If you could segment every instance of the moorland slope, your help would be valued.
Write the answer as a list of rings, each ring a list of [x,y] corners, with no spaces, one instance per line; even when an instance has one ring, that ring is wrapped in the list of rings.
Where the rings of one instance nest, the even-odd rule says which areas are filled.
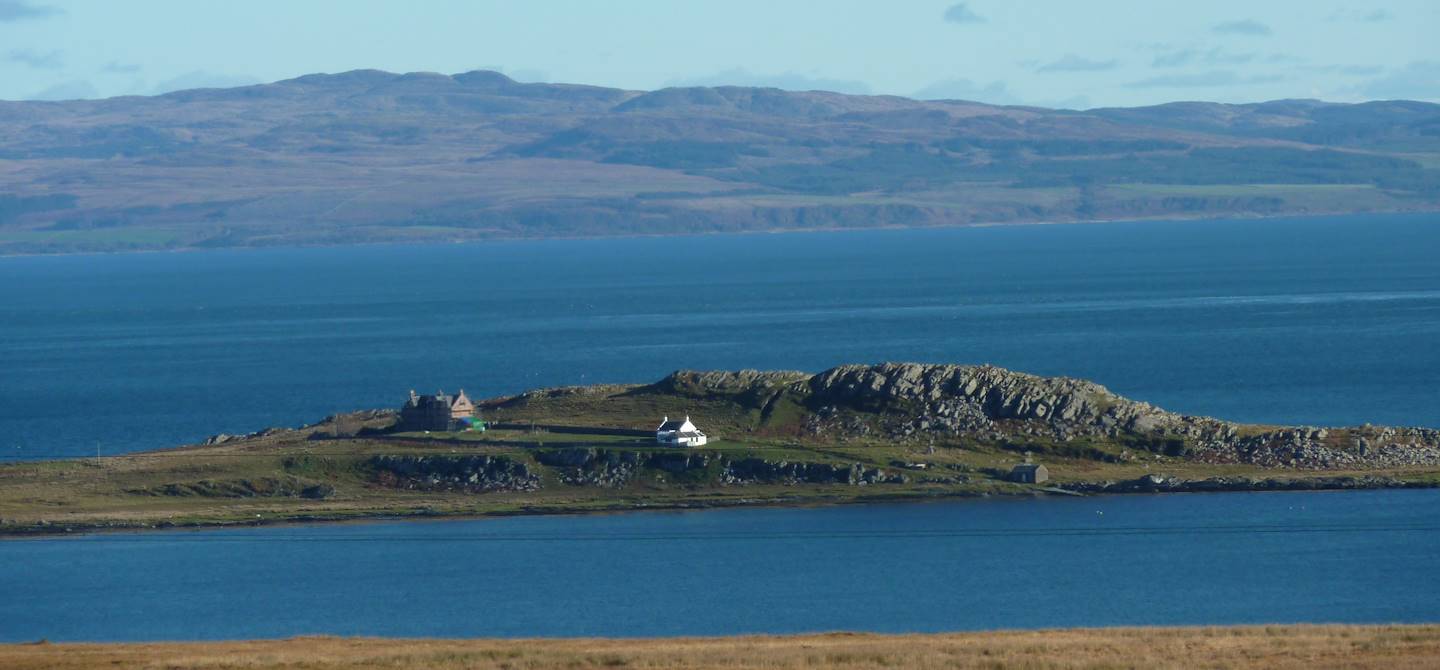
[[[361,70],[235,88],[180,91],[157,96],[50,102],[0,102],[0,253],[18,253],[528,237],[631,235],[1167,217],[1201,217],[1434,210],[1440,199],[1440,106],[1404,100],[1341,104],[1299,99],[1239,105],[1198,102],[1082,111],[748,87],[672,88],[649,92],[563,84],[521,83],[487,70],[452,75]]]

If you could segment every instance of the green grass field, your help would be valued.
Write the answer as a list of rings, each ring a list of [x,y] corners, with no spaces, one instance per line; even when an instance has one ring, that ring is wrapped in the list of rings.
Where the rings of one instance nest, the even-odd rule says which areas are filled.
[[[725,506],[743,504],[807,504],[1036,493],[1038,487],[1007,482],[1002,476],[1029,451],[1048,464],[1054,483],[1130,479],[1153,473],[1188,479],[1241,476],[1302,479],[1315,474],[1302,471],[1263,471],[1251,466],[1202,464],[1152,453],[1122,462],[1107,462],[1127,449],[1113,444],[1072,443],[984,444],[962,441],[927,444],[874,441],[825,442],[782,435],[738,434],[692,450],[661,447],[648,440],[610,435],[516,431],[417,434],[333,439],[316,429],[224,444],[91,459],[0,464],[0,533],[243,524],[413,516],[471,516]],[[537,490],[467,490],[460,488],[405,488],[378,476],[370,459],[379,456],[423,457],[443,463],[480,455],[520,464],[539,479]],[[730,485],[720,479],[724,464],[745,459],[867,469],[904,475],[906,481],[859,486],[835,483],[754,482]],[[565,481],[571,469],[542,463],[550,455],[577,449],[633,455],[642,462],[618,486],[578,485]],[[666,454],[704,456],[712,465],[679,473],[643,463],[652,456]],[[1434,469],[1413,468],[1408,470],[1323,473],[1399,476],[1418,481],[1440,481]],[[316,486],[328,492],[322,497],[306,497]]]

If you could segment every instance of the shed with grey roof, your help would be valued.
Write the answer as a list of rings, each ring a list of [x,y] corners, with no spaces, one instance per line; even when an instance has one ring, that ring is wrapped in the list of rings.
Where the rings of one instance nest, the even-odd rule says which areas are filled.
[[[1010,481],[1022,483],[1042,483],[1049,480],[1049,473],[1047,468],[1043,464],[1023,463],[1015,466],[1011,471],[1009,477]]]

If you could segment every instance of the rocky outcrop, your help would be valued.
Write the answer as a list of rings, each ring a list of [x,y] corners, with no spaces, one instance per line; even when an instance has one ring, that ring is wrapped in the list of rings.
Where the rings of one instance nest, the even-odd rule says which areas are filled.
[[[748,369],[737,371],[699,371],[683,370],[675,372],[656,383],[643,388],[644,391],[699,397],[727,396],[762,400],[772,394],[811,378],[808,373],[796,371],[761,371]],[[762,402],[750,402],[750,406],[759,407]]]
[[[307,435],[311,439],[326,439],[340,437],[350,437],[376,431],[377,427],[392,424],[398,414],[395,410],[383,409],[374,409],[330,415],[316,423],[299,426],[298,428],[270,427],[248,433],[238,434],[217,433],[206,438],[199,443],[202,447],[272,438],[292,438],[298,435]]]
[[[645,461],[645,466],[673,474],[684,474],[707,469],[714,460],[723,460],[713,454],[705,452],[685,452],[664,452],[652,454]]]
[[[540,489],[540,477],[523,463],[504,456],[473,455],[461,456],[424,455],[377,455],[367,460],[367,465],[374,473],[375,480],[382,485],[413,490],[456,490],[474,492],[503,491],[530,491]]]
[[[746,411],[759,410],[763,421],[768,421],[777,402],[788,393],[792,395],[811,377],[807,373],[792,371],[763,371],[751,370],[729,371],[693,371],[684,370],[675,372],[654,384],[636,389],[635,393],[649,393],[701,399],[720,399],[734,403]]]
[[[790,371],[678,371],[651,385],[605,385],[536,390],[486,403],[486,408],[518,408],[534,403],[520,416],[553,416],[579,408],[585,416],[613,416],[626,427],[593,427],[585,430],[627,432],[642,427],[638,415],[653,420],[654,407],[708,407],[732,423],[705,426],[714,440],[716,429],[772,438],[922,444],[926,442],[988,444],[1019,453],[1031,449],[1065,458],[1088,458],[1110,462],[1143,459],[1177,458],[1210,463],[1313,470],[1440,466],[1440,431],[1423,428],[1354,427],[1350,428],[1262,427],[1174,413],[1117,395],[1101,385],[1080,379],[1030,375],[992,366],[888,363],[840,366],[813,375]],[[558,457],[583,460],[548,465],[562,469],[562,482],[621,487],[644,468],[666,469],[646,456],[601,451]],[[777,478],[802,480],[806,473],[791,473]]]
[[[1219,477],[1195,480],[1152,474],[1128,481],[1079,482],[1063,484],[1062,488],[1070,492],[1096,494],[1107,493],[1166,493],[1189,492],[1333,490],[1424,487],[1428,484],[1406,482],[1389,477],[1367,476],[1349,476],[1298,478],[1283,478]]]
[[[1082,434],[1165,431],[1185,422],[1184,418],[1119,396],[1092,382],[1062,377],[1041,377],[990,366],[971,366],[890,363],[870,366],[856,365],[837,367],[808,379],[809,404],[817,408],[820,421],[812,422],[812,430],[823,431],[823,418],[847,409],[902,419],[885,427],[902,436],[922,431],[970,434],[981,438],[998,439],[1020,433],[1046,434],[1061,438]]]
[[[199,444],[203,446],[211,446],[228,443],[253,440],[270,437],[287,436],[294,434],[297,430],[277,427],[271,427],[249,433],[235,435],[223,433],[219,433],[208,437]]]
[[[554,387],[529,390],[517,395],[491,399],[483,402],[482,405],[489,408],[507,408],[520,407],[536,401],[559,399],[570,397],[601,397],[617,393],[627,392],[638,387],[634,385],[596,384],[598,385]]]
[[[658,471],[673,476],[703,477],[728,486],[758,484],[834,484],[861,485],[908,482],[908,477],[857,463],[834,464],[751,458],[731,459],[722,455],[703,451],[681,451],[649,453],[598,448],[572,448],[536,453],[535,458],[541,464],[555,468],[561,480],[569,485],[615,487],[623,486],[644,470]]]
[[[804,462],[777,461],[755,458],[746,458],[727,463],[720,482],[727,485],[768,484],[794,485],[799,484],[840,484],[860,486],[885,483],[904,483],[909,480],[905,475],[889,473],[883,470],[865,467],[858,463],[844,465]]]
[[[1363,426],[1344,429],[1303,428],[1283,428],[1233,440],[1229,450],[1216,450],[1200,455],[1206,460],[1243,463],[1273,467],[1293,467],[1311,469],[1327,469],[1440,465],[1440,431],[1420,428],[1382,428]]]
[[[841,366],[810,377],[800,389],[813,412],[805,424],[810,434],[900,440],[939,435],[959,436],[982,441],[1041,439],[1065,442],[1079,438],[1118,440],[1160,453],[1208,462],[1314,469],[1440,465],[1440,431],[1421,428],[1281,428],[1264,430],[1211,418],[1180,415],[1116,395],[1097,383],[1068,378],[1035,376],[994,367],[889,363]]]
[[[547,452],[536,452],[535,459],[540,463],[554,468],[562,482],[576,486],[596,486],[614,488],[622,486],[631,480],[642,464],[643,456],[640,452],[587,448],[571,448]]]
[[[536,460],[542,464],[555,468],[562,482],[578,486],[620,487],[627,483],[642,469],[650,469],[674,475],[694,474],[706,470],[717,457],[711,453],[683,451],[650,453],[594,448],[572,448],[535,453]]]

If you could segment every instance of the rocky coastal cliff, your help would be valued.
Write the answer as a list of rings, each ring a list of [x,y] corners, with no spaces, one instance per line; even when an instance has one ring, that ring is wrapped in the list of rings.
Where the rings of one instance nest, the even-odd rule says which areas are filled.
[[[796,372],[715,372],[677,371],[643,391],[729,399],[736,404],[769,413],[785,402],[805,409],[801,429],[809,436],[834,439],[859,438],[906,441],[960,438],[988,442],[1040,440],[1063,443],[1109,441],[1148,451],[1205,462],[1320,469],[1440,465],[1440,429],[1366,426],[1343,428],[1253,426],[1206,417],[1182,415],[1119,396],[1097,383],[1065,377],[1042,377],[991,366],[887,363],[875,365],[845,365],[812,375]]]

